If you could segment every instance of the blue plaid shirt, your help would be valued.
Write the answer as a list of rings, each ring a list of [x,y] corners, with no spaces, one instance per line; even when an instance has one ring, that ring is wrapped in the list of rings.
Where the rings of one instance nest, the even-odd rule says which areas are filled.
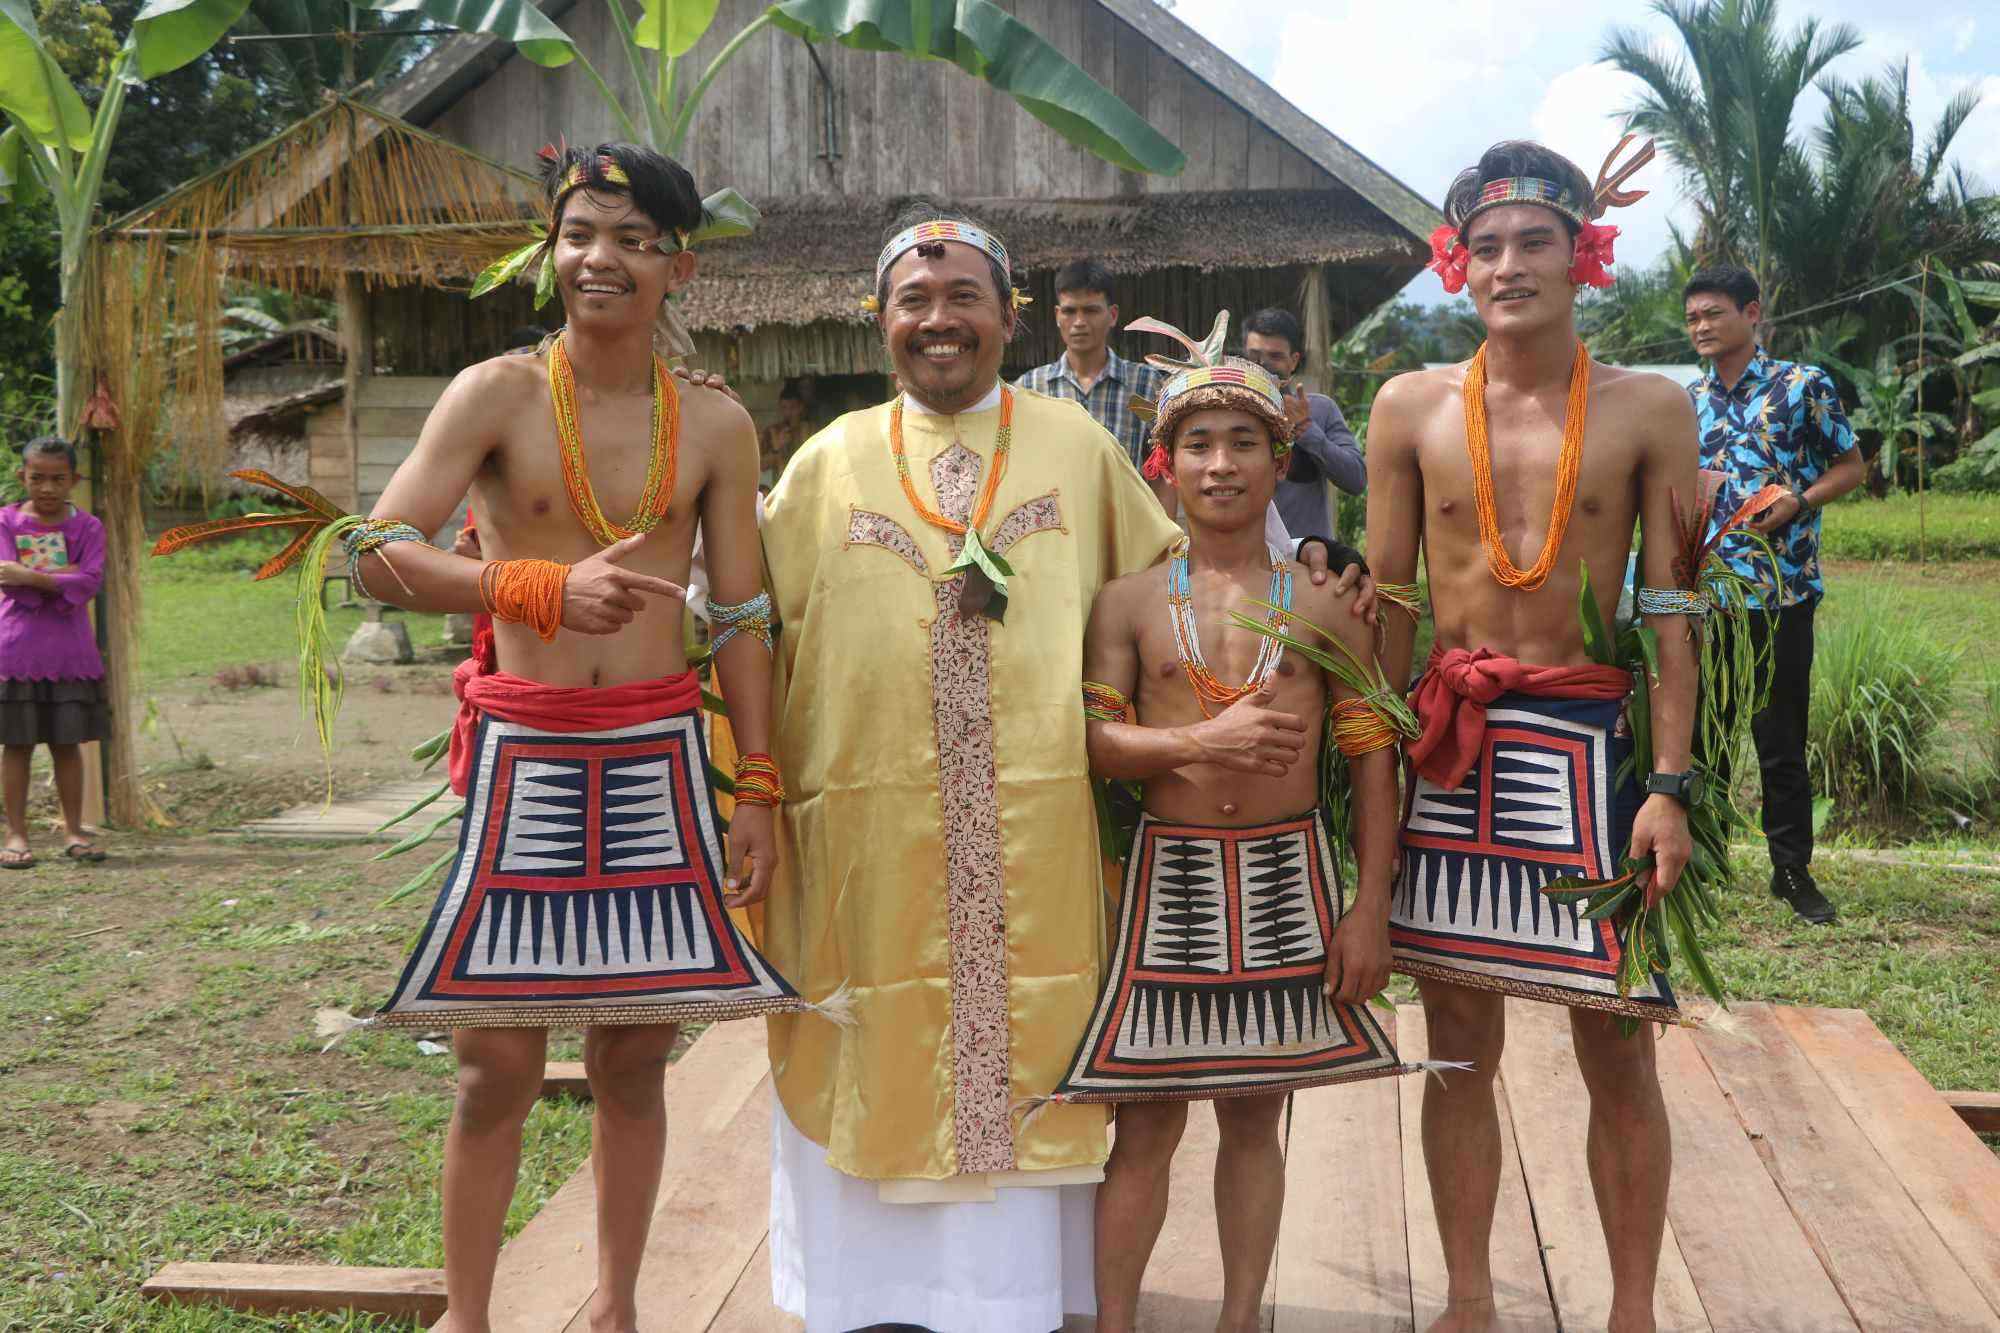
[[[1107,366],[1086,394],[1068,365],[1066,353],[1051,363],[1029,370],[1016,381],[1018,387],[1049,396],[1077,401],[1122,444],[1135,467],[1141,467],[1148,448],[1146,441],[1150,425],[1130,410],[1129,399],[1135,394],[1155,402],[1167,376],[1162,372],[1141,362],[1128,361],[1107,348]]]
[[[1832,380],[1819,367],[1772,359],[1761,345],[1734,386],[1723,386],[1713,370],[1689,387],[1699,418],[1701,467],[1729,475],[1716,503],[1714,523],[1724,520],[1767,483],[1803,491],[1825,473],[1835,460],[1855,447],[1855,439]],[[1770,565],[1757,542],[1739,532],[1724,538],[1718,550],[1730,566],[1764,590],[1758,604],[1768,606],[1775,590],[1779,607],[1815,600],[1824,593],[1819,561],[1821,514],[1815,511],[1782,527],[1767,538],[1779,561],[1780,587],[1772,589]]]

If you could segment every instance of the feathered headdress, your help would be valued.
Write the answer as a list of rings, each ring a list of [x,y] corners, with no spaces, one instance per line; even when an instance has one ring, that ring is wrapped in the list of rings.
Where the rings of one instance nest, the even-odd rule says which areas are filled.
[[[1457,227],[1447,222],[1434,230],[1430,238],[1432,257],[1428,266],[1440,276],[1446,292],[1455,294],[1464,287],[1470,254],[1462,238],[1464,229],[1477,215],[1496,207],[1525,203],[1549,208],[1578,226],[1574,259],[1568,275],[1573,283],[1603,288],[1616,281],[1607,268],[1614,260],[1613,247],[1621,229],[1595,221],[1611,208],[1628,206],[1645,197],[1648,191],[1623,189],[1625,183],[1655,156],[1654,140],[1647,139],[1625,164],[1614,169],[1616,158],[1638,136],[1628,133],[1607,153],[1588,201],[1579,199],[1560,183],[1533,177],[1511,177],[1488,182]]]
[[[1293,430],[1284,407],[1283,391],[1275,377],[1254,362],[1224,355],[1230,312],[1220,310],[1207,337],[1200,344],[1175,327],[1147,316],[1128,323],[1127,332],[1162,334],[1181,343],[1190,352],[1190,360],[1150,353],[1145,362],[1170,374],[1155,403],[1135,395],[1129,403],[1135,414],[1150,421],[1152,446],[1142,470],[1149,479],[1156,479],[1170,470],[1169,449],[1177,424],[1191,412],[1215,407],[1233,407],[1248,410],[1265,422],[1272,432],[1274,456],[1282,459],[1289,453]]]

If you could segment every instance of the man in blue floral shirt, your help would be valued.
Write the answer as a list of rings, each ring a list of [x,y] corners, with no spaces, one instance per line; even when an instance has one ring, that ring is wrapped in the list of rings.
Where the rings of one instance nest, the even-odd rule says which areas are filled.
[[[1789,492],[1749,526],[1778,556],[1775,575],[1760,543],[1741,533],[1723,538],[1720,555],[1760,590],[1758,602],[1774,614],[1750,621],[1760,645],[1768,639],[1775,664],[1770,704],[1751,721],[1763,784],[1763,825],[1773,870],[1771,890],[1808,923],[1830,924],[1837,913],[1812,880],[1812,794],[1806,754],[1814,616],[1823,588],[1819,558],[1821,508],[1861,483],[1864,465],[1832,379],[1817,367],[1773,359],[1756,340],[1761,291],[1753,275],[1739,266],[1717,266],[1697,272],[1684,289],[1685,321],[1696,351],[1709,365],[1709,373],[1690,387],[1700,422],[1701,467],[1728,476],[1715,511],[1725,517],[1764,486],[1775,483]]]

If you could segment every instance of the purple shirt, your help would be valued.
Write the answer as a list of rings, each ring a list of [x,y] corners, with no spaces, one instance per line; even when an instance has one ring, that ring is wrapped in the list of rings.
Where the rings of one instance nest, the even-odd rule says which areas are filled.
[[[101,679],[104,670],[87,605],[103,583],[104,531],[97,517],[72,506],[69,518],[54,526],[41,521],[25,503],[0,509],[0,561],[15,561],[56,578],[62,590],[53,592],[17,585],[0,586],[0,679]]]

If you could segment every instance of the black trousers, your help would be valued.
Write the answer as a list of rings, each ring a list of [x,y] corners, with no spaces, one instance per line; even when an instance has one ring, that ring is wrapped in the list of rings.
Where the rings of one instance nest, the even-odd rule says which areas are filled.
[[[1818,603],[1816,599],[1781,608],[1774,617],[1752,616],[1748,631],[1761,649],[1769,641],[1773,658],[1772,686],[1767,706],[1752,718],[1751,728],[1762,779],[1762,823],[1773,868],[1808,868],[1813,849],[1812,792],[1806,756],[1815,614]],[[1727,780],[1730,755],[1724,755],[1722,779]]]

